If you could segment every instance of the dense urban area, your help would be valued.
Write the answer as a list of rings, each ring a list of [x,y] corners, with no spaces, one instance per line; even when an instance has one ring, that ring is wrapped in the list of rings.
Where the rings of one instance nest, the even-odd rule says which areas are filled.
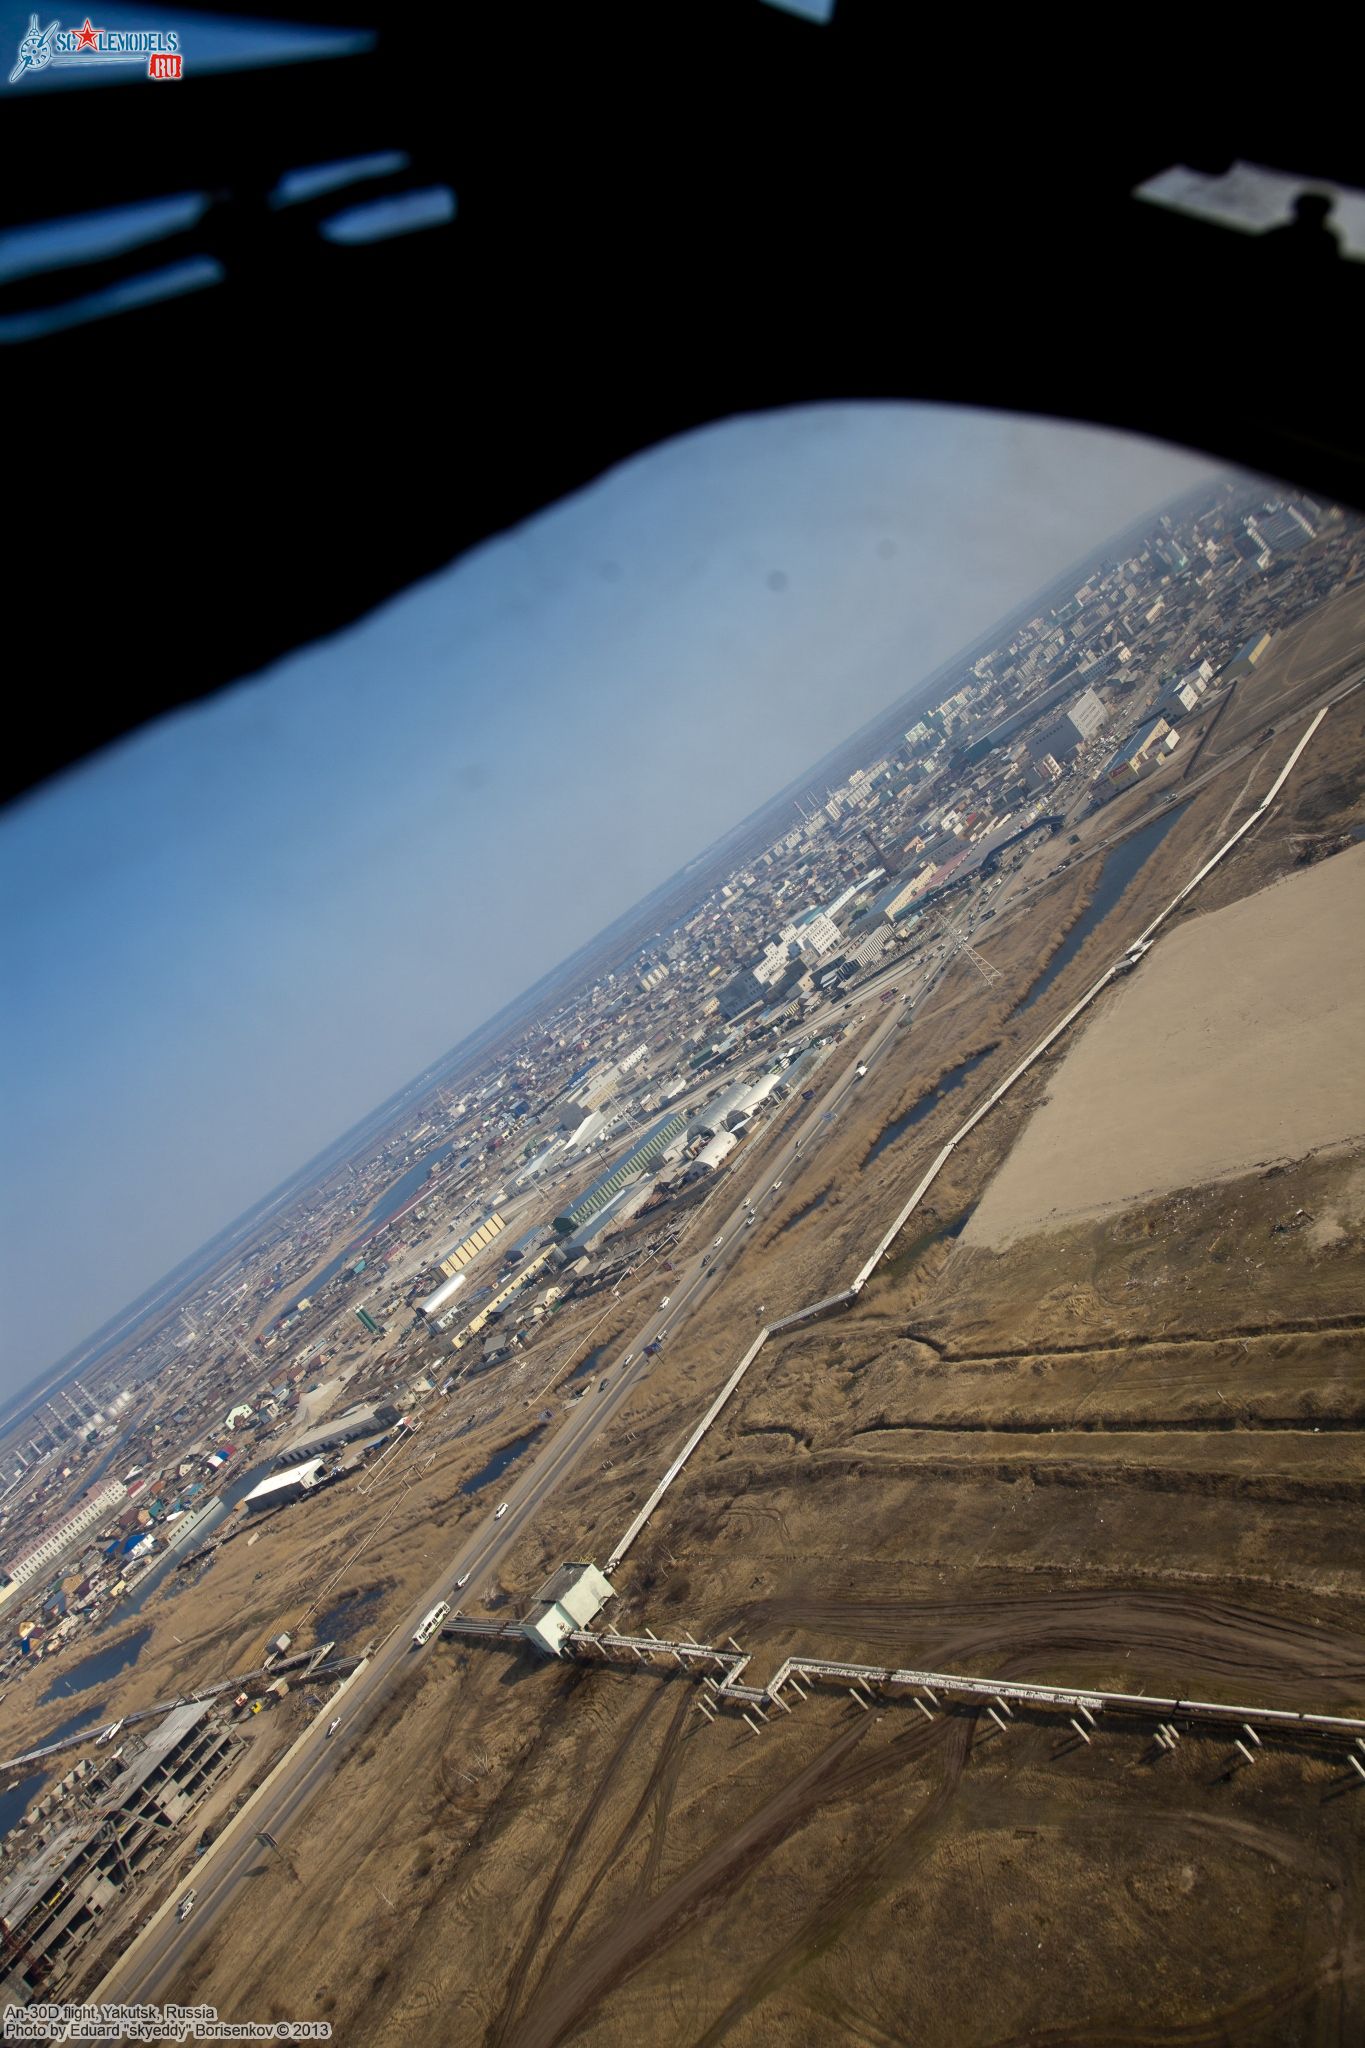
[[[364,1124],[11,1406],[0,1444],[0,1937],[4,1999],[200,1995],[240,2017],[325,2017],[349,2040],[433,2038],[534,2041],[711,2039],[1345,2041],[1365,2030],[1356,1912],[1365,1749],[1365,1595],[1343,1521],[1360,1502],[1361,1061],[1348,1021],[1361,959],[1365,523],[1341,507],[1238,477],[1153,516],[936,676]]]

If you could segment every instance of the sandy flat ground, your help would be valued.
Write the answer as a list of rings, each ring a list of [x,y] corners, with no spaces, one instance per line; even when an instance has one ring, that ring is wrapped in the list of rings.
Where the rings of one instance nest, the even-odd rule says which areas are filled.
[[[1170,932],[1106,1003],[1063,1062],[1045,1102],[988,1188],[961,1241],[998,1247],[1022,1236],[1173,1189],[1208,1181],[1264,1163],[1290,1159],[1365,1134],[1365,852],[1364,844],[1285,878],[1255,895]]]

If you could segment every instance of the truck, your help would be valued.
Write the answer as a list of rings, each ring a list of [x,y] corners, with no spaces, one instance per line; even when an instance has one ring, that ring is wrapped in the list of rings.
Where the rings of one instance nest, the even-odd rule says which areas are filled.
[[[448,1602],[439,1601],[423,1618],[414,1632],[412,1642],[414,1649],[423,1646],[436,1632],[450,1611]]]

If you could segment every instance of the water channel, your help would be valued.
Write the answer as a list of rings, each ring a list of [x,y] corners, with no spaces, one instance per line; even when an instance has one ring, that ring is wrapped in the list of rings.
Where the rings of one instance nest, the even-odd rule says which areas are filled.
[[[945,1096],[959,1087],[997,1048],[998,1042],[978,1051],[948,1071],[930,1092],[916,1101],[909,1111],[886,1126],[861,1163],[860,1170],[865,1170],[891,1145],[929,1116]]]
[[[144,1626],[122,1641],[90,1654],[60,1670],[39,1697],[39,1704],[44,1704],[65,1694],[75,1694],[98,1684],[103,1685],[127,1669],[135,1662],[151,1632],[150,1627]]]
[[[541,1433],[541,1428],[537,1427],[517,1438],[497,1452],[484,1466],[461,1485],[460,1492],[466,1495],[474,1493],[500,1476],[536,1439]]]
[[[1011,1014],[1019,1016],[1033,1006],[1076,956],[1093,930],[1112,910],[1188,805],[1183,803],[1164,812],[1111,848],[1104,858],[1093,897],[1040,976]]]

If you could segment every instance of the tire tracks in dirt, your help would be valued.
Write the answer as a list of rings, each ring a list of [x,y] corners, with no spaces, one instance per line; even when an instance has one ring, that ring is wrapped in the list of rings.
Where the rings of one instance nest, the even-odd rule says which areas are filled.
[[[656,1887],[658,1872],[667,1833],[667,1824],[684,1758],[684,1749],[678,1738],[694,1704],[691,1687],[685,1687],[674,1722],[670,1729],[665,1747],[647,1790],[652,1791],[653,1811],[649,1844],[638,1888],[643,1897],[652,1897]]]
[[[628,1723],[610,1754],[563,1847],[507,1976],[502,2002],[485,2036],[491,2048],[508,2040],[516,2010],[558,1900],[584,1842],[612,1788],[615,1773],[625,1759],[647,1721],[655,1714],[664,1695],[662,1689],[649,1695]]]
[[[716,2048],[733,2027],[798,1974],[817,1947],[825,1949],[842,1934],[870,1899],[889,1884],[902,1881],[931,1852],[950,1813],[969,1754],[976,1716],[939,1724],[934,1731],[914,1731],[916,1741],[905,1741],[902,1765],[934,1746],[944,1750],[942,1778],[905,1826],[827,1891],[793,1934],[770,1955],[699,2038],[696,2048]],[[879,1750],[874,1758],[876,1777],[888,1776],[887,1753]],[[863,1789],[851,1783],[870,1774],[852,1771],[840,1777],[843,1789]]]
[[[808,1460],[810,1475],[815,1481],[838,1478],[843,1472],[887,1474],[907,1479],[992,1481],[1008,1485],[1026,1477],[1037,1488],[1054,1487],[1088,1492],[1094,1488],[1183,1499],[1216,1499],[1275,1506],[1333,1503],[1359,1504],[1365,1494],[1365,1475],[1340,1477],[1235,1469],[1200,1462],[1135,1464],[1118,1457],[1103,1460],[1061,1453],[1031,1456],[1024,1445],[1007,1457],[1001,1448],[993,1458],[964,1448],[960,1455],[913,1455],[909,1442],[898,1449],[894,1442],[883,1449],[870,1444],[813,1452]]]
[[[621,1916],[581,1957],[526,2006],[516,2032],[517,2048],[553,2048],[607,1995],[644,1963],[713,1911],[817,1808],[842,1791],[846,1775],[841,1768],[874,1724],[861,1715],[855,1723],[845,1724],[822,1751],[736,1828],[706,1849],[686,1871],[633,1913]]]
[[[1341,1433],[1358,1434],[1365,1430],[1365,1410],[1348,1416],[1321,1417],[1215,1414],[1199,1417],[1156,1418],[1118,1417],[1093,1418],[1082,1421],[1063,1416],[1042,1417],[1026,1422],[928,1418],[910,1419],[887,1418],[861,1425],[841,1448],[856,1449],[861,1439],[887,1435],[936,1435],[1046,1437],[1053,1436],[1185,1434],[1223,1436],[1262,1431],[1283,1432],[1301,1436]],[[810,1441],[788,1426],[767,1423],[740,1432],[742,1436],[786,1435],[810,1449]]]
[[[1135,1331],[1108,1339],[1093,1339],[1069,1344],[1063,1341],[977,1352],[933,1340],[922,1331],[908,1326],[902,1333],[905,1338],[926,1345],[955,1364],[981,1366],[1045,1363],[1055,1358],[1078,1358],[1165,1347],[1198,1351],[1241,1340],[1270,1340],[1339,1332],[1350,1333],[1365,1328],[1365,1315],[1353,1311],[1279,1322],[1259,1321],[1207,1331],[1180,1330]],[[852,1319],[844,1326],[850,1331],[859,1327]]]
[[[1361,1963],[1334,1949],[1321,1957],[1312,1971],[1282,1977],[1243,2000],[1203,2019],[1173,2024],[1080,2021],[1075,2027],[1032,2029],[997,2038],[991,2048],[1250,2048],[1259,2036],[1263,2048],[1283,2048],[1290,2038],[1283,2030],[1283,2023],[1323,1994],[1335,1991],[1348,1977],[1359,1980]],[[1329,2037],[1345,2041],[1343,2034]]]
[[[579,1901],[547,1949],[530,1996],[532,2004],[552,1978],[560,1957],[577,1929],[602,1880],[618,1861],[659,1791],[667,1771],[674,1783],[684,1754],[679,1739],[693,1701],[692,1688],[680,1686],[678,1702],[653,1765],[635,1806],[600,1859],[592,1876],[584,1883]],[[646,1870],[653,1851],[653,1838],[658,1831],[656,1822],[646,1860]],[[620,1761],[619,1751],[609,1767],[612,1771]]]
[[[1272,1613],[1195,1593],[1091,1589],[958,1600],[950,1614],[931,1602],[802,1597],[754,1602],[738,1613],[737,1626],[770,1636],[776,1626],[817,1631],[845,1643],[890,1647],[903,1656],[928,1638],[934,1663],[969,1669],[987,1657],[1003,1677],[1002,1657],[1016,1666],[1069,1654],[1141,1655],[1163,1660],[1166,1670],[1206,1673],[1272,1687],[1311,1679],[1350,1700],[1365,1691],[1365,1638],[1357,1629],[1319,1627],[1309,1618]]]

